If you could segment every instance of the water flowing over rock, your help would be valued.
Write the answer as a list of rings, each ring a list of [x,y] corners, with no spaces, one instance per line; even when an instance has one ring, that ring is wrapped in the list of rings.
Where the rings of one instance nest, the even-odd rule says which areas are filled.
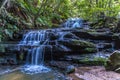
[[[28,49],[27,60],[26,61],[26,65],[23,67],[22,72],[26,72],[28,74],[33,74],[37,73],[46,72],[50,71],[50,69],[44,66],[44,52],[45,46],[43,45],[48,44],[48,40],[46,39],[50,39],[48,37],[48,33],[44,30],[42,31],[33,31],[29,32],[26,34],[25,35],[23,39],[19,44],[21,46],[31,46],[29,47],[33,46],[37,46],[30,49]]]
[[[87,25],[82,24],[84,23],[83,19],[79,18],[69,18],[66,22],[61,25],[65,28],[82,28],[89,29],[89,26]]]
[[[40,30],[29,31],[24,35],[22,40],[19,42],[18,47],[19,45],[19,50],[24,49],[22,50],[27,52],[26,61],[26,65],[28,65],[24,67],[22,71],[30,74],[31,72],[31,74],[40,72],[42,72],[37,69],[40,68],[41,71],[42,69],[43,68],[43,69],[42,73],[43,72],[47,70],[49,71],[49,69],[47,69],[44,65],[44,61],[47,57],[48,58],[51,60],[54,58],[63,57],[67,54],[71,52],[78,52],[76,53],[83,52],[96,52],[96,48],[94,44],[90,42],[86,41],[80,40],[80,38],[75,35],[76,34],[71,33],[71,30],[63,29],[50,29],[46,30],[42,30],[38,31]],[[32,66],[35,69],[31,70]],[[86,49],[89,48],[88,47],[92,49],[90,50]],[[39,67],[40,66],[41,66],[43,67]]]
[[[62,28],[49,29],[43,30],[27,30],[19,32],[14,35],[15,39],[12,40],[17,40],[19,41],[23,35],[23,39],[19,42],[18,47],[18,52],[16,49],[16,53],[20,56],[17,57],[22,57],[23,62],[21,60],[21,63],[27,62],[26,63],[26,65],[22,68],[22,72],[24,72],[28,74],[32,74],[44,72],[50,71],[50,69],[45,66],[45,61],[47,60],[51,61],[56,60],[67,60],[66,57],[66,56],[75,55],[79,55],[80,57],[81,58],[76,60],[79,60],[83,59],[87,56],[85,55],[89,56],[88,54],[93,54],[89,57],[92,58],[97,56],[100,57],[106,57],[106,54],[103,53],[108,52],[112,52],[114,48],[114,44],[115,43],[111,44],[113,41],[113,34],[110,33],[105,31],[101,32],[103,30],[97,30],[85,28],[87,26],[88,28],[88,25],[83,25],[85,24],[83,20],[78,18],[73,18],[75,19],[68,19],[62,26]],[[8,47],[2,50],[3,51],[5,50],[14,52],[15,49],[13,47],[9,46]],[[81,56],[81,54],[82,54],[86,56]],[[16,46],[15,48],[17,48]],[[87,54],[85,54],[86,52]],[[75,60],[77,59],[73,59]],[[20,39],[17,39],[18,38]],[[22,54],[19,54],[20,53]]]

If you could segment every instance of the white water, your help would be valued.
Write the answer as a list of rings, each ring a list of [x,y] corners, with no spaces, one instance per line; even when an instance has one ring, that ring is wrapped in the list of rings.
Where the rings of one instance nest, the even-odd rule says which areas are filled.
[[[26,63],[26,64],[21,70],[21,71],[26,73],[27,74],[33,74],[47,72],[51,70],[45,66],[44,65],[44,53],[45,45],[43,45],[47,43],[48,35],[48,33],[44,30],[42,31],[32,31],[25,34],[23,39],[19,44],[19,46],[37,46],[30,49],[28,49],[28,54],[26,58],[27,58]]]
[[[82,28],[83,26],[83,20],[79,18],[70,18],[64,23],[64,27],[67,28]]]
[[[31,75],[39,73],[45,73],[51,71],[51,70],[43,65],[26,65],[20,70],[24,73],[29,74]]]

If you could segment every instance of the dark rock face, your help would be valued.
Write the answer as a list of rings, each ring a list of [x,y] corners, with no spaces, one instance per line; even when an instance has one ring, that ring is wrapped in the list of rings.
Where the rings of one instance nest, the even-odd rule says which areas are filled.
[[[95,40],[112,40],[112,33],[106,32],[100,32],[89,30],[85,31],[87,30],[81,30],[77,31],[73,31],[71,32],[80,38],[90,39]]]
[[[10,44],[1,42],[0,45],[0,64],[9,65],[7,64],[13,65],[14,64],[18,64],[18,59],[17,61],[18,57],[18,53],[17,55],[18,51],[15,50],[15,44]]]
[[[58,37],[59,36],[52,32],[50,33],[49,34],[49,39],[52,40],[56,40]]]
[[[115,33],[113,36],[114,41],[115,43],[115,47],[116,49],[120,49],[120,33]]]
[[[120,32],[120,19],[117,24],[117,26],[114,31],[115,32]]]

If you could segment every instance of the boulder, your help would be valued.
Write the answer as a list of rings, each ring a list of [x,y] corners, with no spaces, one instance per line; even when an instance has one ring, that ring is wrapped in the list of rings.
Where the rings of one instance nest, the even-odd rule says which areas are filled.
[[[69,66],[67,66],[66,71],[66,73],[70,74],[71,73],[75,72],[75,66],[71,65]]]
[[[119,72],[117,71],[119,70],[120,72],[119,67],[120,69],[120,51],[114,51],[110,56],[108,62],[107,60],[106,68],[107,70],[111,70]]]

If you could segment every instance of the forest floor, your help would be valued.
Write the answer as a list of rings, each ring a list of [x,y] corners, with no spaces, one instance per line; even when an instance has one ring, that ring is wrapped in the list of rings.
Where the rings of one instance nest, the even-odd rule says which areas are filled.
[[[68,75],[70,79],[71,80],[120,80],[120,74],[112,71],[106,71],[104,67],[102,66],[92,66],[90,67],[80,67],[76,68],[75,72]]]

